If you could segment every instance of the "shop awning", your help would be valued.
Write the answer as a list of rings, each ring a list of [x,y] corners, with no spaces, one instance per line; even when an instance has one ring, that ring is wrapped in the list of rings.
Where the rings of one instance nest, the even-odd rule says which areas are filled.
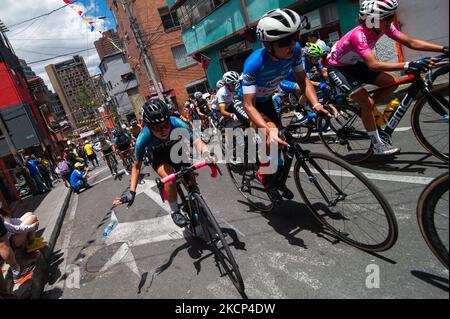
[[[168,1],[169,5],[169,9],[172,10],[170,11],[178,9],[180,6],[184,4],[187,0],[170,0]],[[172,2],[174,2],[172,6],[170,6],[171,1]]]

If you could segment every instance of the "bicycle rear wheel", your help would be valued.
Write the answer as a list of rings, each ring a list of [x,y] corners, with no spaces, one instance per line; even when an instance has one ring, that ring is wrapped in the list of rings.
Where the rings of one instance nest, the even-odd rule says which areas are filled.
[[[197,208],[199,212],[203,212],[200,215],[200,221],[208,243],[212,246],[215,254],[217,263],[220,264],[240,294],[244,294],[245,286],[238,266],[223,233],[214,216],[200,194],[194,194],[195,201],[198,206]]]
[[[447,82],[447,86],[433,90],[431,93],[439,102],[440,108],[433,108],[428,100],[425,96],[416,102],[412,112],[411,122],[414,133],[421,145],[439,159],[447,163],[449,162],[449,123],[448,119],[449,111],[449,87]]]
[[[294,169],[294,176],[297,188],[305,203],[316,218],[327,227],[342,240],[356,247],[367,251],[378,252],[387,250],[395,244],[398,236],[398,228],[395,216],[388,202],[378,189],[361,173],[348,164],[334,157],[325,154],[311,153],[305,160],[296,162]]]
[[[325,147],[333,154],[340,158],[350,163],[359,163],[365,161],[373,155],[371,140],[367,133],[360,116],[360,110],[353,106],[349,105],[334,105],[338,111],[339,115],[330,119],[330,125],[331,131],[319,134],[321,140]]]
[[[226,149],[233,149],[232,158],[229,158],[226,166],[233,183],[238,190],[244,197],[247,200],[251,207],[262,212],[268,212],[272,211],[275,205],[271,199],[263,185],[259,180],[257,175],[259,164],[255,162],[249,163],[248,146],[248,139],[253,137],[239,136],[235,136],[233,143],[233,145],[228,145]],[[236,145],[243,145],[244,147],[243,154],[237,154],[241,151],[236,151]]]
[[[307,112],[303,110],[299,110],[300,106],[295,107],[291,106],[283,107],[280,113],[280,119],[283,126],[286,127],[299,121],[298,117],[302,118],[307,115]],[[292,136],[293,136],[295,141],[299,143],[307,143],[309,140],[312,133],[312,128],[306,124],[304,125],[298,125],[295,130],[291,131]]]
[[[447,172],[437,178],[428,185],[421,195],[419,199],[417,210],[417,216],[420,230],[426,242],[433,253],[448,270],[449,268],[449,212],[448,208],[449,202],[449,173]]]

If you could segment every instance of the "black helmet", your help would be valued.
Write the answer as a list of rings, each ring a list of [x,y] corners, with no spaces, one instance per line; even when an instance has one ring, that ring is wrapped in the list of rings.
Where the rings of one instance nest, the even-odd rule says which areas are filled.
[[[166,103],[159,99],[155,99],[153,100],[148,100],[143,106],[143,121],[151,127],[159,124],[165,121],[170,118],[170,111]]]

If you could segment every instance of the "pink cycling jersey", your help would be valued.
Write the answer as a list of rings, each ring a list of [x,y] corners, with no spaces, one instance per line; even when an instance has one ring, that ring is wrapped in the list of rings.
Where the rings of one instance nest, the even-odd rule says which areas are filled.
[[[355,65],[362,60],[373,53],[372,49],[373,49],[380,38],[385,35],[397,42],[402,33],[391,23],[390,31],[384,32],[376,33],[364,25],[360,25],[349,32],[343,37],[333,46],[332,51],[328,59],[329,65],[339,67]]]

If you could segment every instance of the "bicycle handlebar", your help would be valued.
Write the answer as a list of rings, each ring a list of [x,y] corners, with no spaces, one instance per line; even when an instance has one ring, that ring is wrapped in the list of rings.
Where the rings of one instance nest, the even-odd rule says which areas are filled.
[[[167,195],[164,186],[169,183],[179,179],[186,175],[191,173],[208,165],[211,169],[211,177],[216,178],[219,171],[220,175],[221,174],[220,170],[216,164],[208,164],[205,160],[195,164],[187,168],[182,169],[181,171],[170,175],[162,179],[158,178],[156,179],[156,183],[159,189],[163,202],[167,200]]]

